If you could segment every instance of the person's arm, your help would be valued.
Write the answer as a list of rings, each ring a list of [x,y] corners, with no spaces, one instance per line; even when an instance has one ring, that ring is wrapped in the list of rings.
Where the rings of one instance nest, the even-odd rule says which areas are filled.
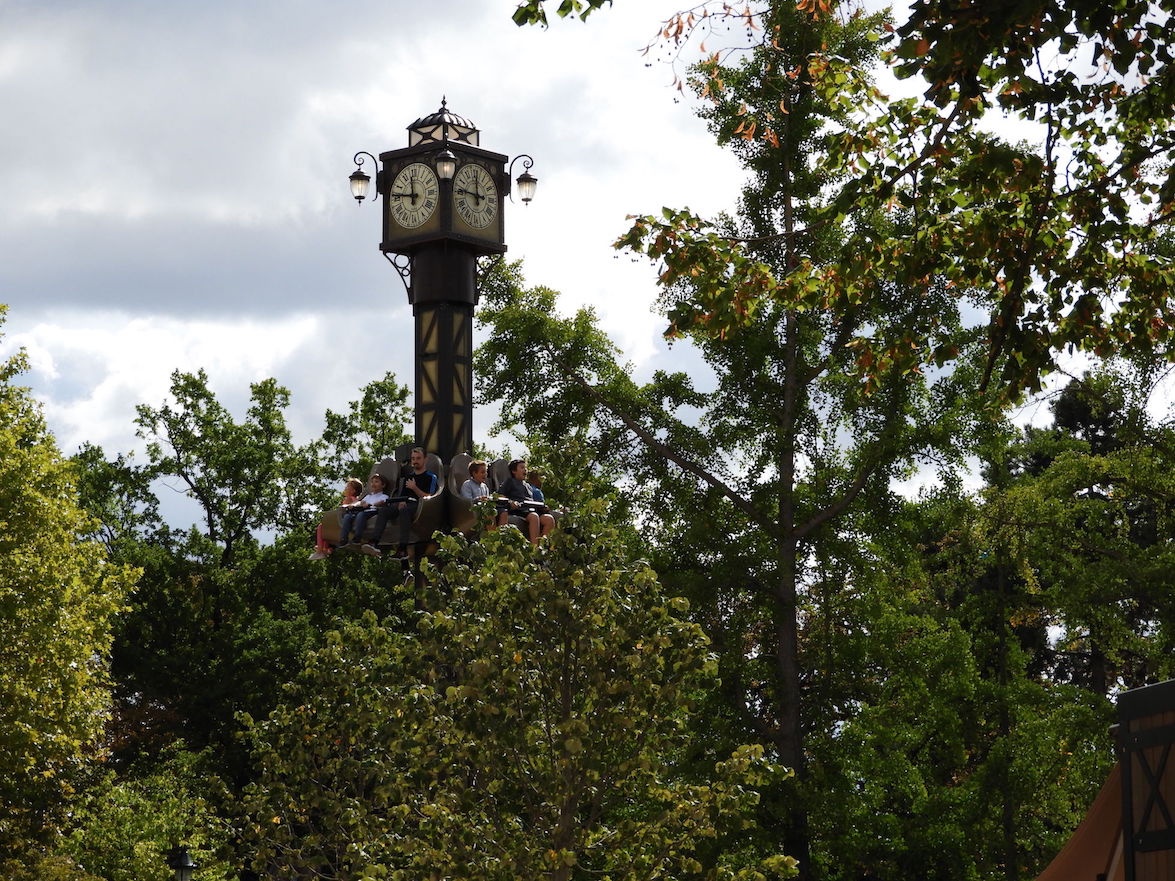
[[[426,471],[416,475],[411,484],[414,492],[418,498],[421,498],[435,494],[437,485],[437,476],[430,471]],[[424,486],[420,486],[423,482]]]

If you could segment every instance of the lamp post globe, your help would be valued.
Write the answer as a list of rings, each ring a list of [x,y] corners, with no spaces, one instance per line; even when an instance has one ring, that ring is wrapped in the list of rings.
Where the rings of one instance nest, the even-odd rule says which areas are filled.
[[[362,202],[366,196],[370,182],[370,176],[365,173],[359,168],[349,176],[351,192],[353,196],[358,202]]]
[[[526,170],[517,179],[520,198],[524,203],[528,204],[534,197],[537,186],[537,179]]]

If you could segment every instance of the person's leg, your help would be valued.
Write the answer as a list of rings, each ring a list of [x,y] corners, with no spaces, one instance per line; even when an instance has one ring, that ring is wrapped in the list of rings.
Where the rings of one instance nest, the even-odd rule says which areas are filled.
[[[556,522],[552,514],[544,514],[540,516],[540,535],[543,536],[549,535],[554,528]]]
[[[374,547],[379,545],[387,525],[389,519],[393,514],[393,509],[389,506],[385,505],[376,509],[373,533],[368,543]]]
[[[399,549],[405,551],[409,542],[411,529],[416,509],[418,505],[418,501],[409,499],[399,510],[397,514],[399,530]]]
[[[341,515],[341,528],[339,542],[338,546],[342,547],[348,544],[351,533],[357,512],[353,511],[347,511]]]
[[[365,531],[368,524],[372,517],[376,515],[375,509],[365,509],[356,516],[353,537],[353,542],[362,544]]]
[[[316,538],[315,549],[312,553],[310,559],[315,560],[325,559],[329,554],[331,550],[329,544],[325,541],[321,523],[316,529]]]
[[[539,517],[537,513],[531,511],[526,514],[527,529],[530,540],[533,544],[537,544],[539,538],[540,526]]]

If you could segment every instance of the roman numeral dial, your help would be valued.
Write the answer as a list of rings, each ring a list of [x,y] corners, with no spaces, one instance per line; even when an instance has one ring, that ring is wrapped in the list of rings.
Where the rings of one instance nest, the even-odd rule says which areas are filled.
[[[394,178],[388,197],[388,211],[396,224],[405,229],[414,229],[425,223],[435,211],[439,203],[439,184],[435,173],[431,167],[422,163],[412,163],[401,169]]]
[[[454,204],[459,215],[469,227],[480,230],[489,227],[496,217],[498,209],[498,197],[497,188],[492,177],[484,167],[475,163],[467,163],[459,169],[454,179]]]

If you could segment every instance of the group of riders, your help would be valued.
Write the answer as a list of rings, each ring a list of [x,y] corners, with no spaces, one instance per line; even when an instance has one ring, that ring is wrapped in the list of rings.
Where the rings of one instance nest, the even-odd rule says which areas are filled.
[[[362,481],[354,477],[347,479],[339,509],[340,534],[336,542],[328,541],[319,525],[316,548],[311,559],[324,559],[336,548],[353,549],[372,556],[383,556],[379,543],[389,523],[397,528],[397,541],[391,556],[402,559],[407,557],[413,524],[422,501],[437,494],[439,487],[439,476],[428,468],[427,453],[421,446],[411,450],[407,468],[396,486],[390,486],[388,478],[376,471],[369,479],[365,495]],[[508,464],[509,476],[492,492],[488,483],[488,466],[484,460],[472,460],[468,467],[469,477],[460,488],[460,497],[474,503],[483,498],[493,499],[495,515],[489,529],[498,528],[512,522],[524,529],[531,542],[536,544],[555,527],[555,518],[541,491],[541,475],[530,473],[525,459],[513,459]],[[371,539],[363,540],[371,526]]]

